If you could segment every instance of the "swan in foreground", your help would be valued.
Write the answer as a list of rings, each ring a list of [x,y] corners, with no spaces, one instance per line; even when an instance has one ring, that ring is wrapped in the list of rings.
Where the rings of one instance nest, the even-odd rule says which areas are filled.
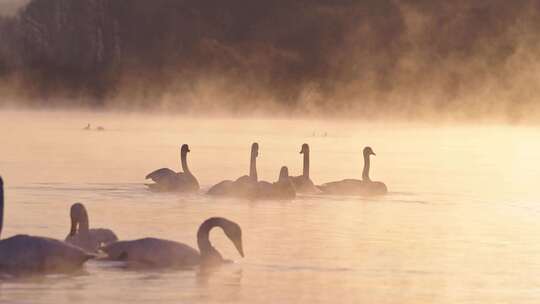
[[[376,181],[371,181],[369,176],[370,164],[370,156],[375,154],[370,146],[363,149],[364,165],[362,176],[363,180],[347,179],[340,181],[327,183],[318,187],[324,194],[367,195],[380,195],[385,194],[389,191],[384,183]]]
[[[71,206],[70,212],[71,222],[71,227],[69,235],[65,239],[66,242],[81,248],[89,252],[95,252],[104,245],[117,241],[118,239],[114,232],[108,229],[99,228],[97,229],[89,229],[89,222],[87,210],[83,204],[79,203],[76,203]]]
[[[187,164],[187,154],[190,150],[188,145],[184,144],[181,148],[181,164],[183,172],[179,172],[177,173],[170,169],[166,168],[159,169],[147,175],[145,179],[151,179],[156,183],[152,184],[148,184],[148,186],[152,191],[163,192],[167,191],[190,192],[194,192],[198,191],[200,187],[198,182],[194,175],[191,172]]]
[[[295,187],[297,192],[302,193],[319,193],[321,192],[314,184],[310,178],[310,149],[308,144],[303,144],[301,149],[300,154],[303,154],[303,174],[299,176],[291,177],[291,179]]]
[[[274,183],[271,183],[263,181],[258,182],[257,198],[266,199],[294,199],[296,196],[296,192],[295,187],[289,176],[287,167],[283,166],[280,171],[280,173],[278,181]]]
[[[222,196],[239,197],[248,198],[252,198],[256,197],[258,179],[256,165],[256,160],[258,156],[259,147],[258,143],[253,143],[251,147],[250,162],[250,166],[249,175],[245,175],[239,178],[235,181],[227,180],[221,182],[211,187],[208,192],[209,195]]]
[[[73,271],[79,269],[88,260],[94,257],[92,254],[87,253],[81,249],[72,245],[51,238],[39,237],[24,235],[17,235],[0,241],[0,272],[13,274],[36,273],[56,273]],[[4,200],[3,181],[0,176],[0,234],[2,229],[3,219]]]
[[[199,251],[185,244],[168,240],[153,238],[146,238],[129,241],[120,241],[112,243],[102,248],[111,260],[124,260],[133,265],[155,267],[189,267],[198,265],[207,266],[218,265],[227,261],[223,259],[221,255],[211,244],[209,240],[209,234],[212,228],[217,227],[222,228],[225,234],[233,243],[241,256],[243,257],[242,232],[239,225],[227,219],[219,217],[214,217],[208,219],[201,224],[197,233],[197,242]]]

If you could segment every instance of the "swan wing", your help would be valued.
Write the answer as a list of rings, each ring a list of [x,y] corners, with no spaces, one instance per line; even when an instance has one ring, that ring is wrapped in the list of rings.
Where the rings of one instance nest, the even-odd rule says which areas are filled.
[[[295,177],[291,177],[291,180],[297,192],[301,193],[312,194],[320,193],[322,191],[317,187],[315,186],[311,179],[307,178],[303,176],[297,176]]]
[[[361,180],[353,179],[346,179],[341,181],[327,183],[319,186],[318,187],[323,193],[328,194],[358,195],[381,195],[387,193],[387,188],[385,184],[380,182],[365,181]]]
[[[257,189],[257,197],[261,199],[294,199],[296,196],[296,192],[293,183],[289,179],[285,181],[279,181],[274,183],[270,183],[265,181],[258,182]]]
[[[177,173],[172,170],[168,168],[161,168],[150,173],[144,178],[146,179],[150,179],[157,183],[160,183],[167,179],[174,178],[176,178]]]
[[[225,195],[231,192],[232,192],[233,186],[233,181],[227,180],[225,180],[213,186],[208,190],[207,194],[212,195]]]
[[[200,255],[198,251],[191,247],[185,244],[172,241],[154,238],[145,238],[131,241],[120,241],[112,243],[102,248],[111,260],[123,260],[134,265],[141,265],[155,267],[187,267],[196,265],[200,263]]]
[[[326,183],[319,186],[318,187],[323,193],[330,194],[349,194],[352,192],[364,182],[360,180],[350,179],[345,179],[345,180]]]
[[[51,238],[37,237],[25,235],[16,235],[16,236],[0,241],[0,271],[12,273],[33,273],[37,272],[50,273],[58,273],[71,271],[79,269],[84,262],[94,257],[94,256],[77,247]]]

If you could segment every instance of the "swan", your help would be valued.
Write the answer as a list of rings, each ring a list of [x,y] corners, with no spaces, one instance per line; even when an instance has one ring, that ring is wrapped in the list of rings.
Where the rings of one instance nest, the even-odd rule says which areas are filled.
[[[283,166],[280,171],[280,173],[278,181],[274,183],[264,182],[266,181],[260,181],[258,184],[257,194],[257,198],[266,199],[294,199],[296,196],[296,192],[295,187],[289,176],[287,167]]]
[[[371,181],[369,176],[370,164],[370,155],[376,155],[373,151],[371,147],[365,147],[363,151],[364,165],[362,176],[363,180],[347,179],[340,181],[327,183],[318,187],[324,194],[341,194],[364,195],[380,195],[385,194],[389,191],[384,183],[376,181]]]
[[[51,238],[22,235],[17,235],[0,241],[0,272],[13,274],[36,273],[57,273],[73,271],[79,269],[88,260],[95,256],[90,254],[75,246]],[[3,181],[0,176],[0,234],[2,229],[3,220],[4,200]]]
[[[250,168],[249,175],[245,175],[241,177],[234,181],[228,180],[223,181],[211,187],[208,191],[208,195],[222,196],[241,197],[248,198],[252,198],[256,196],[258,179],[256,165],[256,160],[258,156],[259,147],[258,143],[253,143],[251,147],[250,162]]]
[[[297,192],[302,193],[319,193],[321,192],[314,184],[310,178],[310,149],[308,144],[304,143],[299,154],[303,154],[303,174],[299,176],[291,177],[291,179],[295,187]]]
[[[115,233],[108,229],[99,228],[97,229],[89,229],[89,222],[87,210],[83,204],[79,203],[76,203],[71,206],[70,212],[71,222],[71,227],[69,235],[65,239],[66,242],[81,248],[89,252],[95,252],[103,245],[117,241],[118,239]]]
[[[232,242],[242,257],[244,257],[242,241],[242,232],[239,225],[227,219],[220,217],[214,217],[208,219],[201,224],[197,233],[197,242],[199,251],[185,244],[173,241],[155,238],[146,238],[128,241],[120,241],[112,243],[103,247],[102,251],[106,253],[111,260],[123,260],[134,265],[157,267],[189,267],[198,265],[209,266],[217,265],[226,262],[221,255],[211,244],[209,240],[209,234],[212,228],[217,227],[222,228],[225,234]]]
[[[183,144],[181,148],[181,164],[183,172],[179,172],[177,173],[170,169],[166,168],[159,169],[149,174],[144,178],[151,179],[156,183],[146,185],[153,191],[162,192],[167,191],[190,192],[197,192],[200,188],[198,181],[188,168],[187,161],[187,154],[190,150],[188,144]]]

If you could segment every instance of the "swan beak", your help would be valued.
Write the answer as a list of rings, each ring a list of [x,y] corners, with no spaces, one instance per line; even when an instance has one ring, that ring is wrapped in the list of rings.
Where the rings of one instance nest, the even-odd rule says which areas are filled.
[[[234,243],[241,257],[243,258],[244,256],[243,246],[241,240],[239,241]]]
[[[375,156],[376,156],[376,153],[372,152],[372,155]]]

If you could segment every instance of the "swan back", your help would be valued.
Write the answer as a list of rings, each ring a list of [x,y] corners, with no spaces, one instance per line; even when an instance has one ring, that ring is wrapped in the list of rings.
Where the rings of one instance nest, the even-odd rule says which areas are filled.
[[[37,272],[52,273],[70,272],[79,269],[84,262],[94,257],[93,255],[89,254],[78,248],[69,244],[54,239],[24,235],[17,235],[10,238],[0,241],[0,271],[11,273],[33,273]]]
[[[113,242],[101,248],[102,251],[106,253],[109,258],[113,260],[121,260],[129,262],[133,266],[162,267],[188,267],[196,265],[200,263],[200,254],[193,248],[185,244],[167,240],[155,238],[143,238],[137,240]]]

